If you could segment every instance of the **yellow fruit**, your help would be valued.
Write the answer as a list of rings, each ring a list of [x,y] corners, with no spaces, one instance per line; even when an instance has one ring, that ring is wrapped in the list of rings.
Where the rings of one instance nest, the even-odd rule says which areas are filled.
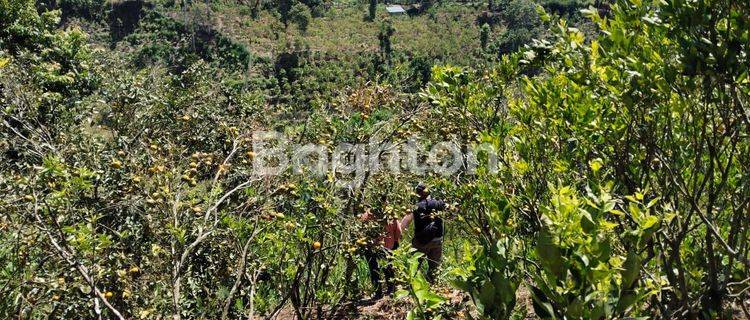
[[[253,159],[255,158],[255,153],[252,151],[248,151],[246,154],[248,158]]]
[[[113,160],[111,163],[111,167],[115,169],[118,169],[122,168],[122,162],[118,160]]]
[[[281,218],[280,219],[285,217],[285,215],[283,213],[277,212],[273,215],[277,218]]]
[[[53,295],[52,298],[53,301],[58,301],[60,300],[60,296],[58,295]]]
[[[128,271],[131,273],[136,273],[140,272],[140,269],[136,266],[132,266]]]
[[[112,292],[108,291],[107,290],[104,294],[105,298],[109,298],[108,299],[113,297],[115,295]]]
[[[314,242],[312,246],[314,250],[319,250],[321,247],[321,243],[316,241],[317,242]]]
[[[191,162],[190,165],[191,168],[197,168],[198,164],[195,162]]]
[[[203,211],[201,207],[196,206],[192,208],[192,211],[197,214],[202,212]]]
[[[35,199],[33,195],[25,195],[24,198],[27,201],[33,201]]]
[[[141,181],[140,177],[136,176],[135,175],[132,179],[133,182],[136,183],[140,183]]]
[[[188,115],[186,114],[182,116],[181,119],[181,120],[186,121],[188,121],[192,118]]]

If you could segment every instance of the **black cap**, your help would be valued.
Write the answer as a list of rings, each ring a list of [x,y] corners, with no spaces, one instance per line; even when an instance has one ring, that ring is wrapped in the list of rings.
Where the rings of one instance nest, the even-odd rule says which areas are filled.
[[[415,188],[415,192],[419,194],[420,193],[424,192],[427,188],[426,185],[420,182],[420,184],[419,182]]]

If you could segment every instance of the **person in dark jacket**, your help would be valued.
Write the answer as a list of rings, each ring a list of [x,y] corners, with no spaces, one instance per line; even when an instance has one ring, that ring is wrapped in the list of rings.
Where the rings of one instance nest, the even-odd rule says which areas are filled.
[[[442,243],[444,232],[443,221],[439,215],[438,211],[443,211],[448,207],[444,201],[431,198],[425,185],[421,183],[414,189],[419,199],[413,212],[407,215],[402,219],[401,224],[402,231],[414,220],[414,236],[412,242],[412,246],[418,251],[422,253],[427,260],[428,266],[427,281],[434,282],[437,269],[439,267],[442,257]]]

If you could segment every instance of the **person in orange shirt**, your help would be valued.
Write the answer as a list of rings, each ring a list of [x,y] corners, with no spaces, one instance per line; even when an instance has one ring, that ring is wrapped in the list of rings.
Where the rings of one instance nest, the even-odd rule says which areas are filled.
[[[385,266],[381,266],[379,260],[387,258],[389,252],[398,248],[400,238],[402,233],[401,226],[399,219],[395,217],[389,217],[383,212],[382,208],[374,210],[367,208],[360,218],[366,225],[370,242],[368,243],[368,247],[364,250],[363,255],[367,261],[370,274],[370,278],[375,289],[374,301],[383,297],[382,283],[386,284],[385,294],[391,295],[395,290],[393,266],[389,262]],[[383,208],[388,203],[384,201],[381,201]],[[386,200],[384,195],[381,200]]]

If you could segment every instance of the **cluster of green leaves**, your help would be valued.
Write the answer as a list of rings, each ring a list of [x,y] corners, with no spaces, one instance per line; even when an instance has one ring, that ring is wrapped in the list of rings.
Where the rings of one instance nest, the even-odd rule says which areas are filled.
[[[143,15],[138,22],[138,27],[132,34],[125,36],[123,40],[131,46],[135,47],[137,51],[133,58],[134,65],[142,67],[156,63],[165,63],[180,70],[199,60],[212,62],[225,69],[233,71],[246,70],[248,64],[252,63],[257,59],[250,54],[245,47],[238,44],[206,25],[197,25],[166,16],[156,11],[150,10],[139,13]],[[116,16],[110,19],[118,19]]]
[[[615,209],[617,203],[604,189],[600,195],[589,194],[585,200],[581,199],[568,187],[552,190],[551,207],[543,209],[544,226],[536,238],[536,253],[544,272],[534,273],[534,284],[532,288],[535,309],[539,316],[561,318],[603,318],[627,315],[635,302],[640,301],[659,291],[659,283],[648,282],[642,287],[634,285],[641,271],[642,258],[639,253],[645,249],[661,222],[658,217],[649,214],[650,208],[633,199],[629,206],[628,214],[636,223],[635,228],[626,231],[621,243],[617,242],[618,223],[608,221],[607,215],[613,214],[623,216],[627,214]],[[638,192],[637,197],[642,201],[644,196]]]
[[[493,244],[486,243],[477,251],[466,254],[468,267],[464,269],[458,269],[453,272],[453,284],[461,290],[469,294],[480,315],[490,319],[506,319],[512,317],[517,302],[516,295],[520,282],[516,268],[517,264],[511,256],[511,249],[507,246],[512,243],[508,238],[497,241]]]
[[[417,319],[443,319],[445,315],[442,309],[447,300],[446,298],[437,294],[431,289],[430,284],[426,279],[424,273],[420,267],[421,261],[424,257],[421,253],[417,253],[415,249],[405,247],[395,251],[392,263],[398,268],[398,272],[404,276],[406,282],[403,289],[396,293],[397,297],[409,296],[415,303],[415,308],[408,312],[406,318],[410,320]]]
[[[740,14],[748,7],[727,1],[711,3],[618,1],[611,6],[611,15],[602,17],[596,9],[584,11],[602,33],[588,39],[583,32],[540,11],[541,20],[552,23],[552,38],[535,40],[530,49],[505,57],[493,71],[477,73],[453,68],[438,70],[428,96],[438,106],[458,115],[448,118],[481,131],[476,137],[499,147],[498,183],[481,176],[461,188],[480,193],[464,217],[484,236],[498,224],[490,219],[498,209],[485,204],[505,195],[512,209],[509,221],[518,220],[520,227],[505,235],[517,244],[509,255],[522,258],[512,270],[529,277],[536,314],[544,317],[603,318],[615,316],[729,316],[726,304],[744,300],[743,279],[747,279],[747,224],[741,222],[748,200],[745,194],[747,175],[747,63],[747,19]],[[484,126],[481,110],[492,110],[498,99],[507,99],[507,115]],[[515,82],[508,75],[528,73],[529,68],[541,74]],[[477,276],[490,273],[497,266],[486,266],[473,271]],[[481,299],[480,286],[463,287]],[[498,256],[496,265],[501,266],[510,259]],[[515,93],[509,81],[521,85]],[[509,307],[512,300],[497,298]],[[485,94],[494,87],[497,94]],[[473,116],[480,120],[465,122]],[[496,190],[485,194],[482,189]]]

